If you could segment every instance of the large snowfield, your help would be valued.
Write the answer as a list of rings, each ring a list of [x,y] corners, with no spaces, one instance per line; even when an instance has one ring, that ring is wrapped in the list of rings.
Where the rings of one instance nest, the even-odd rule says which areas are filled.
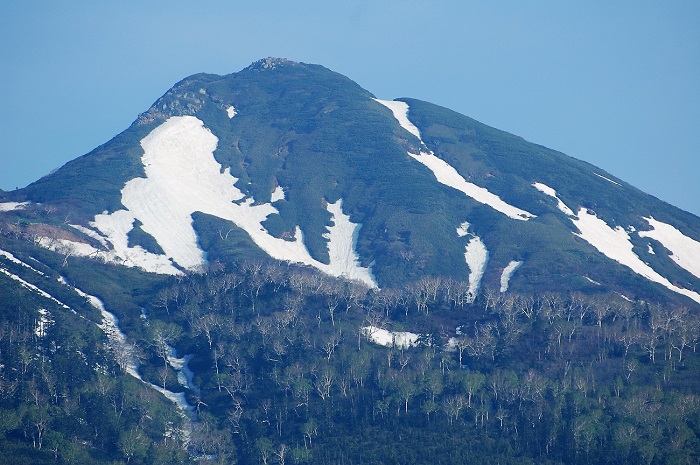
[[[355,250],[360,225],[352,223],[342,210],[342,200],[328,205],[333,224],[324,235],[328,240],[330,261],[327,265],[312,258],[305,246],[301,229],[297,227],[292,241],[271,236],[262,225],[269,215],[279,213],[272,203],[256,203],[253,198],[245,196],[234,184],[239,180],[231,175],[227,167],[224,171],[213,155],[219,140],[204,126],[203,121],[191,116],[169,118],[142,140],[145,177],[129,180],[122,190],[122,203],[126,209],[97,215],[91,225],[94,229],[75,227],[108,247],[104,251],[85,244],[45,240],[43,246],[80,255],[89,255],[162,274],[180,274],[182,269],[197,271],[207,264],[204,251],[199,247],[197,235],[192,224],[192,213],[199,212],[230,221],[246,232],[257,245],[273,258],[313,266],[327,274],[359,281],[371,287],[378,287],[370,268],[361,266]],[[151,253],[139,246],[129,247],[128,236],[136,220],[140,221],[142,230],[152,236],[164,251],[163,255]],[[284,199],[284,188],[278,185],[271,195],[271,202]]]

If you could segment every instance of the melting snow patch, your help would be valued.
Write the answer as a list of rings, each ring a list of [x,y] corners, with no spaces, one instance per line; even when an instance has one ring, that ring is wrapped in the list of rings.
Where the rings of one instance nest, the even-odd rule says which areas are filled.
[[[200,389],[193,383],[194,373],[189,369],[188,364],[193,357],[193,355],[189,354],[182,358],[177,358],[177,353],[174,347],[168,346],[170,350],[170,353],[167,358],[169,364],[177,373],[178,383],[182,386],[192,390],[198,398],[201,394]]]
[[[509,281],[513,274],[523,263],[522,261],[511,261],[504,269],[501,275],[500,284],[500,292],[502,293],[506,292],[509,286]]]
[[[272,193],[271,196],[271,203],[273,203],[280,200],[284,200],[285,199],[285,195],[284,191],[282,187],[278,185]]]
[[[420,131],[418,129],[408,118],[409,107],[407,103],[400,101],[391,101],[375,99],[374,100],[390,109],[402,128],[414,135],[419,139],[421,139]]]
[[[463,237],[469,234],[468,229],[470,225],[469,223],[465,221],[457,228],[457,233],[459,237]]]
[[[466,247],[465,256],[466,262],[470,270],[468,281],[469,281],[469,287],[468,291],[471,296],[476,296],[481,284],[481,280],[485,271],[488,260],[488,251],[482,241],[479,237],[475,237],[470,240]]]
[[[118,363],[128,374],[137,379],[142,380],[138,370],[139,364],[135,355],[135,350],[133,346],[127,342],[126,335],[119,329],[119,321],[117,317],[106,309],[102,301],[96,297],[88,294],[75,287],[69,286],[79,295],[87,299],[89,303],[101,313],[103,319],[102,323],[98,325],[106,335],[111,344],[113,349],[117,351],[116,355]]]
[[[677,265],[683,268],[700,279],[700,242],[694,240],[686,236],[673,226],[651,218],[644,218],[653,229],[649,231],[638,231],[639,236],[654,239],[663,244],[663,246],[672,252],[671,259],[675,261]],[[652,254],[651,244],[649,247]]]
[[[230,120],[232,118],[237,114],[237,112],[234,106],[230,106],[225,109]]]
[[[37,337],[42,338],[46,336],[46,333],[49,327],[53,325],[56,321],[51,318],[51,313],[45,309],[39,309],[40,316],[36,323],[35,331],[34,332]]]
[[[511,218],[524,221],[536,216],[507,203],[486,189],[469,182],[460,175],[456,169],[443,160],[434,155],[432,152],[428,153],[422,152],[418,155],[408,152],[410,156],[430,169],[440,183],[458,190],[478,202],[489,206]]]
[[[360,265],[358,256],[355,251],[359,232],[361,225],[352,223],[349,216],[344,214],[342,210],[342,199],[332,203],[327,203],[327,209],[331,214],[334,225],[328,228],[329,232],[323,235],[329,239],[328,246],[330,264],[320,269],[331,275],[359,281],[373,288],[378,287],[370,268],[365,268]]]
[[[658,283],[673,291],[686,296],[700,304],[700,294],[674,285],[644,262],[633,252],[633,247],[628,234],[623,228],[619,227],[613,229],[595,215],[582,207],[578,213],[578,218],[572,220],[580,231],[579,236],[609,258],[618,262],[650,280]]]
[[[465,259],[470,271],[468,280],[469,284],[468,293],[472,302],[477,294],[480,287],[481,281],[488,262],[488,252],[482,240],[477,236],[469,233],[468,229],[470,225],[465,220],[457,230],[457,234],[461,237],[472,236],[465,248]]]
[[[558,209],[564,213],[569,216],[575,216],[573,211],[567,206],[558,198],[557,193],[554,189],[542,183],[533,183],[532,186],[539,190],[547,195],[556,199],[558,204],[557,205]]]
[[[27,205],[30,203],[28,202],[7,202],[3,203],[0,203],[0,212],[4,212],[22,209]]]
[[[407,332],[391,332],[387,330],[373,326],[367,326],[362,328],[363,334],[371,341],[377,344],[388,347],[394,347],[402,349],[410,347],[416,346],[419,338],[418,334]]]
[[[597,173],[593,172],[594,175],[611,183],[616,185],[621,186],[619,183],[604,176]]]

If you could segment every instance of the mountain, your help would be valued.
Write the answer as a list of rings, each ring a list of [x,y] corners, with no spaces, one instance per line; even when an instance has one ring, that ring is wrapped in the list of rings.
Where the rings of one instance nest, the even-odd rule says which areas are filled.
[[[209,262],[262,256],[309,265],[333,276],[344,276],[372,287],[396,287],[429,275],[470,281],[473,295],[483,288],[536,292],[550,291],[617,292],[630,299],[673,300],[700,303],[700,219],[651,197],[596,167],[490,127],[447,109],[414,99],[381,101],[348,79],[323,67],[267,58],[227,77],[199,73],[178,83],[121,134],[95,150],[12,195],[13,199],[51,207],[57,216],[73,219],[52,233],[61,237],[60,248],[156,273],[176,274],[204,269]],[[59,247],[51,236],[37,236],[37,242],[55,250]]]
[[[286,450],[295,462],[399,463],[396,453],[413,463],[486,461],[508,463],[649,463],[649,457],[697,457],[699,408],[696,346],[700,338],[700,218],[658,200],[601,169],[428,102],[407,98],[384,100],[322,66],[268,57],[230,75],[195,74],[179,82],[118,136],[23,189],[0,193],[0,451],[18,463],[182,463],[195,459],[284,462]],[[414,440],[433,446],[406,451],[398,445]],[[466,447],[462,435],[480,446]]]

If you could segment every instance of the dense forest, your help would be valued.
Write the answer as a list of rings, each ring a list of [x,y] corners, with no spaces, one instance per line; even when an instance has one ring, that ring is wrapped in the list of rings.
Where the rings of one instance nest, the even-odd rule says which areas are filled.
[[[618,295],[555,294],[525,295],[485,290],[476,298],[468,293],[468,283],[426,277],[405,288],[375,291],[305,269],[275,262],[251,261],[228,266],[213,263],[206,272],[157,282],[140,312],[113,309],[140,364],[141,380],[129,375],[123,348],[111,343],[96,324],[100,318],[85,300],[69,303],[76,313],[51,305],[25,288],[0,294],[0,448],[4,464],[170,464],[194,462],[232,464],[450,464],[462,463],[541,464],[688,464],[700,462],[700,321],[697,309],[630,301]],[[168,357],[170,347],[187,357],[196,389],[184,387]],[[371,340],[379,329],[419,334],[416,343],[379,345]],[[192,409],[182,412],[148,384],[183,393]],[[36,308],[47,308],[52,320],[42,319]]]

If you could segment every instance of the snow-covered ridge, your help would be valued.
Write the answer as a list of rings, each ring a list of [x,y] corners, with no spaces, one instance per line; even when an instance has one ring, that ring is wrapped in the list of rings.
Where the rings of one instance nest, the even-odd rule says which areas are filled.
[[[197,271],[206,264],[205,254],[200,248],[192,223],[192,213],[200,212],[228,220],[248,233],[253,241],[273,258],[313,266],[329,275],[358,280],[371,287],[377,287],[370,269],[361,266],[354,250],[360,225],[352,224],[342,210],[340,202],[327,205],[334,224],[328,231],[330,263],[324,264],[311,257],[304,243],[302,231],[297,227],[293,241],[273,237],[262,225],[269,215],[279,212],[271,203],[255,204],[254,199],[243,194],[234,184],[239,180],[230,174],[229,167],[222,171],[213,154],[219,140],[204,125],[202,121],[192,116],[171,117],[140,141],[144,151],[142,161],[146,177],[129,180],[122,190],[122,203],[126,209],[97,215],[91,225],[95,230],[80,229],[111,249],[98,250],[86,244],[77,245],[54,242],[54,247],[73,247],[75,254],[90,255],[157,273],[180,274],[180,268]],[[142,230],[152,236],[164,251],[163,255],[153,254],[138,246],[128,247],[128,236],[136,220],[140,220]],[[284,199],[284,191],[279,186],[272,194],[272,201]]]
[[[102,323],[98,325],[103,331],[112,345],[113,349],[117,350],[118,363],[122,366],[126,373],[161,393],[183,411],[190,411],[194,408],[186,402],[185,393],[175,393],[143,380],[138,371],[139,363],[135,355],[135,347],[127,341],[126,336],[119,327],[119,319],[106,309],[102,301],[97,297],[90,295],[75,287],[71,286],[61,279],[62,283],[71,288],[74,292],[87,299],[89,303],[101,313],[103,319]],[[183,375],[185,384],[188,388],[193,374],[187,367],[188,357],[181,359],[176,358],[176,352],[172,348],[168,362],[178,373],[178,380]]]
[[[648,218],[644,218],[653,229],[649,231],[638,231],[639,236],[646,237],[659,241],[666,248],[672,252],[671,259],[675,261],[678,265],[700,279],[700,242],[694,240],[686,236],[673,226],[654,219],[652,216]],[[650,244],[649,248],[653,254],[653,250]]]
[[[581,208],[576,219],[572,220],[581,233],[575,234],[588,242],[606,256],[628,267],[634,271],[650,280],[658,283],[673,291],[686,296],[700,303],[700,294],[689,290],[677,287],[641,260],[633,251],[633,246],[627,232],[619,226],[614,229],[585,208]]]
[[[70,307],[55,298],[43,290],[36,286],[26,281],[18,276],[11,273],[4,268],[0,267],[0,273],[1,273],[18,282],[24,287],[35,292],[44,297],[56,303],[65,309],[70,310]]]
[[[3,257],[12,262],[19,265],[24,267],[42,276],[46,276],[42,271],[37,270],[30,265],[18,259],[11,253],[0,249],[0,257]]]
[[[577,215],[568,216],[580,232],[574,234],[583,239],[609,258],[629,268],[636,273],[673,291],[700,303],[700,294],[690,290],[681,288],[673,284],[666,278],[657,272],[635,254],[629,234],[625,229],[619,226],[613,229],[593,212],[585,208],[580,208]],[[679,253],[676,261],[680,266],[689,268],[696,271],[697,258],[700,251],[700,244],[684,236],[673,227],[650,218],[646,219],[655,230],[636,233],[641,236],[654,238],[665,244],[662,239],[668,243],[669,250],[676,249]],[[568,214],[571,210],[559,200],[554,189],[541,183],[536,183],[532,185],[542,192],[557,199],[560,204],[560,209]],[[684,264],[681,266],[679,260]]]

